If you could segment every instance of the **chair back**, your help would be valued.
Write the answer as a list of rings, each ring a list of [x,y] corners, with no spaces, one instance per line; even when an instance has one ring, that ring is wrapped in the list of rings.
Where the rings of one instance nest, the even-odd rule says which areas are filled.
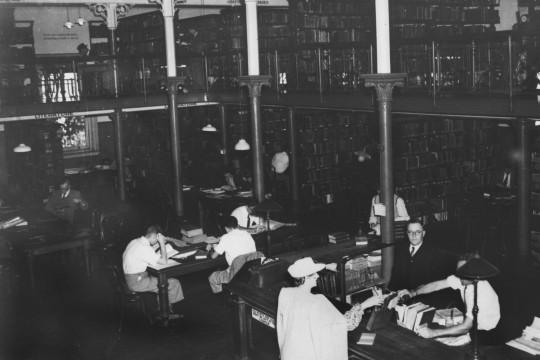
[[[233,261],[230,267],[229,274],[229,281],[231,281],[234,277],[242,268],[246,262],[261,258],[265,256],[261,251],[257,251],[245,254],[236,257]]]
[[[109,211],[103,213],[100,218],[100,241],[105,242],[114,242],[119,241],[122,235],[124,224],[124,219],[121,215],[116,212]]]
[[[128,289],[122,269],[118,265],[113,263],[110,263],[106,265],[108,276],[109,281],[114,290],[116,294],[120,296],[125,295],[136,295],[136,292]]]

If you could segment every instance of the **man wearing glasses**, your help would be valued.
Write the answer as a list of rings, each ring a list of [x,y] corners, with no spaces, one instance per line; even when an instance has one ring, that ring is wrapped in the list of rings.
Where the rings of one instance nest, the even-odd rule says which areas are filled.
[[[407,232],[408,242],[397,243],[395,247],[393,268],[390,281],[388,285],[388,289],[395,291],[402,289],[416,288],[421,285],[446,278],[455,272],[457,257],[442,251],[431,243],[423,241],[426,233],[421,222],[417,220],[411,220],[407,226]],[[442,294],[436,293],[430,294],[424,299],[418,299],[426,304],[433,306],[446,307],[451,299],[459,299],[459,294],[453,294],[453,290],[449,289],[449,291]]]

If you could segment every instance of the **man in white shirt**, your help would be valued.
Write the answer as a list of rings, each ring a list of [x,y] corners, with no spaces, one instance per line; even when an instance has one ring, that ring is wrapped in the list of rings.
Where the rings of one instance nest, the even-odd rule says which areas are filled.
[[[211,252],[211,257],[216,258],[220,255],[225,255],[229,268],[223,271],[217,271],[211,274],[208,279],[213,292],[217,293],[222,291],[222,284],[230,282],[238,269],[242,267],[245,262],[258,257],[263,254],[256,254],[256,246],[254,240],[248,232],[238,229],[238,221],[234,216],[230,216],[224,220],[224,226],[227,233],[221,237],[219,243],[215,245],[208,245],[207,250]],[[248,254],[254,254],[252,258],[247,257]]]
[[[165,244],[165,239],[159,226],[150,226],[143,237],[132,240],[128,245],[122,256],[123,262],[123,269],[127,285],[130,290],[138,292],[158,292],[158,282],[157,278],[150,276],[146,270],[147,266],[163,265],[167,264],[168,260]],[[168,294],[171,314],[168,319],[173,319],[182,317],[182,315],[173,313],[173,304],[184,299],[182,288],[178,279],[172,278],[168,278]],[[153,246],[159,243],[160,254],[155,252]]]
[[[394,193],[393,201],[394,211],[394,221],[406,221],[410,220],[410,218],[406,208],[404,200],[400,197]],[[381,203],[380,194],[378,194],[373,197],[369,222],[370,227],[372,228],[376,235],[380,235],[380,216],[376,214],[375,207]]]
[[[263,218],[253,215],[254,206],[244,205],[239,207],[232,211],[231,215],[237,219],[238,226],[245,229],[254,228],[260,226],[264,226],[265,223]]]
[[[418,334],[425,338],[430,338],[448,336],[455,336],[467,334],[473,326],[474,286],[473,281],[460,278],[452,274],[448,278],[423,285],[414,290],[401,290],[397,293],[399,298],[405,295],[413,297],[418,295],[431,293],[437,291],[448,288],[459,290],[465,305],[466,309],[465,319],[462,323],[441,329],[432,329],[427,327],[419,329]],[[500,319],[500,307],[497,295],[487,280],[479,280],[477,285],[478,325],[478,330],[491,330],[496,327]],[[471,260],[476,255],[468,254],[461,258],[458,262],[457,268],[459,268]]]

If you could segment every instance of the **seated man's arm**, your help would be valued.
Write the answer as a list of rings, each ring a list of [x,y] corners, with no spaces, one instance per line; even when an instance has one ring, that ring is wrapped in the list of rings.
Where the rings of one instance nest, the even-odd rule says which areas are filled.
[[[167,252],[165,244],[165,238],[163,235],[159,234],[158,235],[158,241],[161,255],[157,263],[163,265],[167,264]]]
[[[88,208],[88,203],[83,199],[82,198],[79,192],[77,192],[76,197],[72,200],[83,210],[87,210]]]
[[[419,286],[416,290],[409,290],[405,289],[398,292],[398,297],[400,298],[406,295],[413,297],[424,294],[428,294],[434,292],[445,289],[450,287],[449,283],[448,283],[447,279],[443,279]]]

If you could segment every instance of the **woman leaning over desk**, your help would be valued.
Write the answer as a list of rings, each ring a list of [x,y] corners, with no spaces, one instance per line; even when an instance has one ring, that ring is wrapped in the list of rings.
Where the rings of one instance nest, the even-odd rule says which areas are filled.
[[[317,272],[325,268],[325,264],[317,264],[313,262],[312,258],[308,257],[297,261],[287,269],[289,273],[294,279],[296,286],[289,288],[283,288],[280,293],[278,303],[277,328],[278,341],[282,360],[346,360],[348,356],[347,331],[351,331],[357,327],[362,318],[363,310],[372,306],[381,304],[385,297],[376,295],[371,297],[362,303],[354,305],[351,309],[344,314],[340,313],[324,295],[311,293],[311,289],[315,287],[318,276]]]

